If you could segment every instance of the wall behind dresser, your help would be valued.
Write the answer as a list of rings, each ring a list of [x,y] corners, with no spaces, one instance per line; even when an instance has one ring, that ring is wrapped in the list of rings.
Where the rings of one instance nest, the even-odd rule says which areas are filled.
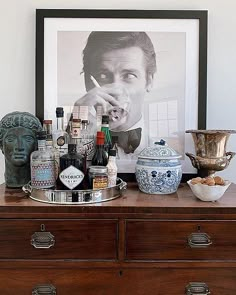
[[[205,0],[184,0],[180,1],[172,0],[121,0],[117,1],[111,0],[102,0],[98,1],[86,0],[56,0],[52,1],[42,0],[11,0],[7,1],[1,1],[0,6],[0,109],[0,118],[9,112],[14,110],[34,112],[35,108],[35,8],[42,8],[112,9],[137,9],[202,10],[209,10],[208,39],[208,92],[207,129],[236,129],[236,34],[235,32],[236,24],[235,12],[236,8],[236,2],[232,0],[225,1]],[[222,176],[236,182],[236,159],[233,159],[231,164],[225,171],[221,173]],[[236,135],[231,135],[228,146],[228,151],[236,151]],[[4,158],[2,154],[0,156],[0,183],[4,182]]]

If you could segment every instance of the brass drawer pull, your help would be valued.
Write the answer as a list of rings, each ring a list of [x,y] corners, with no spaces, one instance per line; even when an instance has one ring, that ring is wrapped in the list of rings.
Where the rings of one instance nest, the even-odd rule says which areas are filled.
[[[185,294],[188,295],[207,295],[211,294],[211,293],[206,283],[200,282],[191,282],[186,286],[185,291],[186,291]]]
[[[46,285],[38,285],[34,287],[32,291],[32,295],[56,295],[56,289],[53,285],[49,284],[48,285],[44,284]]]
[[[206,233],[202,233],[198,232],[199,233],[193,233],[189,235],[188,239],[188,243],[191,248],[201,248],[210,246],[212,243],[211,239]]]
[[[55,242],[54,236],[49,232],[35,232],[31,237],[31,245],[38,249],[47,249],[53,246],[54,246]]]

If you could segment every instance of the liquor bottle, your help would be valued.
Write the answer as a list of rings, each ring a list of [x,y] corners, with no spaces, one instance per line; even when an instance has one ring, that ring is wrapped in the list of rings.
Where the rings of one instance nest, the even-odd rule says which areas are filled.
[[[41,132],[37,132],[38,146],[38,150],[31,153],[31,158],[30,162],[31,164],[31,184],[33,188],[50,188],[55,186],[55,159],[54,155],[52,151],[46,149],[46,132],[44,131],[39,131]]]
[[[77,152],[80,154],[84,155],[84,150],[82,142],[81,129],[81,119],[72,119],[71,126],[70,143],[76,144]]]
[[[76,144],[73,143],[68,145],[68,153],[60,157],[60,166],[59,183],[59,187],[62,189],[68,189],[73,190],[84,189],[84,183],[83,181],[85,176],[86,170],[86,162],[84,156],[77,153],[76,148]]]
[[[108,163],[106,167],[107,167],[108,177],[108,187],[114,186],[116,185],[117,175],[117,171],[118,169],[116,163],[116,150],[112,149],[110,149],[109,152],[109,156]]]
[[[50,120],[43,120],[43,130],[46,131],[46,135],[50,135],[48,134],[52,135],[52,120],[48,119]]]
[[[57,130],[53,132],[53,144],[55,148],[59,151],[60,155],[61,156],[68,153],[68,142],[69,138],[68,134],[64,129],[64,111],[62,107],[58,107],[56,108],[57,126]]]
[[[91,130],[88,129],[89,125],[88,120],[82,120],[82,124],[81,135],[83,147],[86,154],[87,159],[88,163],[90,163],[93,157],[95,150],[95,140],[94,135]]]
[[[59,172],[60,168],[60,156],[59,152],[53,145],[53,141],[52,136],[51,134],[47,134],[46,139],[46,149],[51,151],[54,155],[55,159],[55,179],[59,178],[58,177]]]
[[[112,147],[112,141],[109,128],[109,117],[108,115],[104,115],[103,114],[102,119],[101,131],[104,132],[105,135],[104,148],[107,154],[107,156],[109,151]]]
[[[112,136],[112,149],[116,150],[116,159],[120,159],[118,145],[118,136]]]
[[[96,142],[96,146],[95,153],[92,159],[92,165],[97,166],[106,166],[108,162],[108,158],[107,154],[104,149],[104,139],[105,135],[104,132],[100,131],[98,131],[97,134]]]

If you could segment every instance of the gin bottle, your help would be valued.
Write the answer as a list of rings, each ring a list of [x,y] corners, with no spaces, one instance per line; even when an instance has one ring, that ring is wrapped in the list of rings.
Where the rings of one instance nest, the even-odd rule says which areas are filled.
[[[62,107],[58,107],[56,108],[57,126],[57,130],[53,132],[53,144],[55,148],[59,151],[60,156],[67,154],[68,150],[68,143],[69,137],[68,133],[64,130],[64,111]]]
[[[31,153],[31,162],[30,160],[31,168],[31,184],[33,188],[50,188],[55,186],[55,160],[54,153],[46,148],[46,133],[45,131],[41,131],[37,133],[38,145],[38,150]]]
[[[68,147],[68,154],[63,155],[60,159],[60,168],[61,170],[59,176],[59,184],[62,189],[71,189],[71,190],[75,189],[75,190],[84,188],[84,178],[86,171],[86,162],[84,156],[77,153],[76,148],[76,144],[69,144]]]

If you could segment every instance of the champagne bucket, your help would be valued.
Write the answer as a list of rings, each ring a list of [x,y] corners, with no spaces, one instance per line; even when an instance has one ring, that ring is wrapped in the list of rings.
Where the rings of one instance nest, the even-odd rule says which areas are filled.
[[[231,160],[235,155],[235,152],[226,152],[226,148],[228,140],[230,135],[236,133],[236,130],[187,130],[186,133],[191,133],[194,143],[196,155],[189,153],[185,153],[190,159],[192,163],[193,167],[197,168],[202,176],[208,176],[213,175],[216,171],[220,171],[225,169],[229,164]]]

